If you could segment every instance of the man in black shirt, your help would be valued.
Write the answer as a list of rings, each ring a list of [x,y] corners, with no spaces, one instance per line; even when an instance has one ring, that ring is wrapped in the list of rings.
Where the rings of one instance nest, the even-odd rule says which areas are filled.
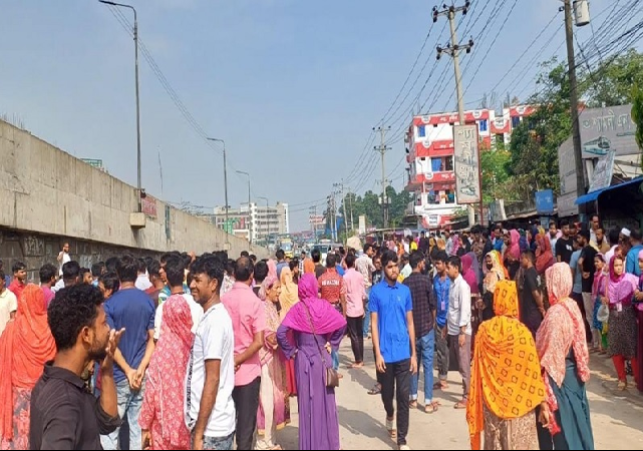
[[[113,374],[114,354],[124,330],[110,331],[102,304],[103,297],[99,289],[92,286],[83,285],[66,288],[58,292],[48,309],[48,322],[57,347],[57,353],[53,362],[47,362],[43,374],[32,391],[30,427],[30,450],[101,450],[100,436],[113,432],[121,423],[118,413],[117,392]],[[97,399],[85,390],[85,385],[81,376],[93,360],[101,361],[101,396]]]
[[[543,296],[540,286],[539,276],[534,266],[535,256],[531,250],[522,251],[521,258],[521,264],[523,271],[523,277],[518,282],[520,306],[520,317],[521,321],[532,333],[535,339],[536,333],[542,322],[545,315]]]
[[[416,333],[416,353],[418,360],[418,373],[411,375],[411,408],[417,405],[418,391],[419,367],[420,360],[423,364],[424,370],[425,412],[434,413],[438,407],[433,401],[433,361],[435,349],[435,341],[434,322],[436,305],[431,279],[424,273],[425,260],[421,251],[414,251],[410,256],[410,264],[413,273],[402,282],[410,288],[413,307],[413,317]]]
[[[582,268],[582,293],[585,318],[586,335],[588,343],[592,344],[594,349],[598,349],[600,336],[598,330],[593,330],[591,327],[593,323],[594,305],[594,301],[592,297],[593,284],[596,270],[595,262],[595,258],[598,253],[596,249],[590,245],[590,231],[586,229],[582,229],[578,235],[577,240],[582,249],[578,264],[578,268]]]
[[[564,262],[568,264],[570,263],[573,250],[573,241],[570,235],[570,229],[568,221],[563,220],[561,223],[562,236],[558,239],[556,243],[555,252],[556,258],[558,262]]]

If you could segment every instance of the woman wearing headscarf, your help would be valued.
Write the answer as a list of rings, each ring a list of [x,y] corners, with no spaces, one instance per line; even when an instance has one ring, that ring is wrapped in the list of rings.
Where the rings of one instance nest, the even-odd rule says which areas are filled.
[[[520,257],[521,253],[520,248],[520,234],[516,229],[512,229],[509,233],[507,241],[507,248],[504,257],[505,265],[509,272],[509,279],[516,280],[516,277],[520,268]]]
[[[539,275],[543,276],[546,270],[552,266],[553,266],[556,261],[552,251],[550,238],[543,234],[537,234],[534,239],[536,246],[535,252],[536,260],[535,266]]]
[[[0,339],[0,432],[1,450],[24,450],[29,449],[30,407],[31,392],[42,373],[46,362],[54,358],[56,351],[55,343],[48,324],[44,293],[40,287],[29,283],[25,288],[19,300],[15,319],[8,323]]]
[[[262,372],[259,409],[257,415],[257,426],[259,438],[255,449],[262,450],[269,450],[282,449],[281,446],[275,444],[273,440],[277,431],[283,429],[290,421],[290,407],[286,365],[285,358],[279,349],[276,334],[281,322],[280,316],[277,307],[282,293],[282,286],[275,276],[270,276],[263,282],[259,296],[265,303],[266,326],[264,347],[259,351]],[[285,272],[291,270],[284,268],[281,275],[283,280]]]
[[[542,404],[539,419],[543,427],[539,431],[540,449],[552,449],[561,450],[594,450],[594,443],[586,388],[586,384],[590,376],[589,365],[589,356],[585,334],[584,319],[576,302],[570,297],[573,286],[573,279],[569,265],[565,263],[557,263],[546,271],[546,283],[551,307],[547,312],[537,334],[536,343],[547,395],[546,401]]]
[[[342,338],[346,328],[346,321],[342,315],[333,308],[329,302],[318,297],[318,282],[313,275],[307,274],[300,280],[299,289],[300,302],[294,305],[287,314],[277,332],[277,340],[287,359],[295,358],[295,371],[298,397],[299,417],[299,450],[338,450],[340,445],[338,417],[335,396],[335,389],[326,386],[326,368],[333,368],[329,350],[338,350]],[[288,335],[292,334],[293,342]]]
[[[608,353],[612,358],[619,379],[618,390],[627,390],[627,379],[625,367],[626,360],[631,360],[635,381],[639,379],[638,364],[637,343],[638,339],[637,318],[632,303],[633,294],[638,286],[638,279],[633,274],[625,273],[625,259],[620,255],[615,255],[610,262],[610,271],[607,292],[607,297],[603,299],[603,303],[609,306],[610,311],[608,325],[610,337],[608,343]]]
[[[535,343],[531,333],[518,319],[519,306],[516,282],[501,280],[496,283],[493,305],[495,317],[481,324],[476,337],[476,345],[473,358],[471,384],[467,414],[472,450],[481,450],[481,436],[484,431],[484,450],[538,449],[539,444],[536,423],[536,409],[545,398],[545,386],[541,377],[541,370]]]
[[[500,262],[500,256],[499,252],[494,250],[488,253],[485,258],[485,271],[486,273],[483,282],[483,295],[481,299],[477,304],[477,307],[480,313],[481,321],[485,321],[494,317],[494,296],[498,283],[506,279],[505,271]]]
[[[607,324],[603,324],[598,318],[598,314],[599,310],[602,305],[602,299],[605,295],[605,292],[609,275],[606,271],[607,267],[605,257],[602,253],[598,253],[595,257],[595,267],[596,269],[595,276],[592,288],[592,300],[594,301],[593,320],[593,328],[598,331],[599,335],[598,349],[600,354],[605,354],[607,348],[606,335]]]
[[[183,404],[186,374],[190,353],[194,340],[192,313],[188,303],[182,295],[172,295],[163,305],[163,320],[161,326],[161,333],[147,371],[145,392],[139,420],[143,436],[143,444],[148,439],[152,450],[187,450],[191,449],[191,436],[184,420],[184,408]]]
[[[294,283],[292,271],[288,268],[283,268],[280,279],[281,290],[278,301],[279,301],[281,308],[280,313],[282,320],[292,307],[295,304],[299,301],[298,292],[298,286]]]
[[[452,244],[451,251],[451,255],[454,256],[458,256],[458,252],[460,251],[462,247],[462,243],[460,237],[457,233],[454,233],[451,238]]]

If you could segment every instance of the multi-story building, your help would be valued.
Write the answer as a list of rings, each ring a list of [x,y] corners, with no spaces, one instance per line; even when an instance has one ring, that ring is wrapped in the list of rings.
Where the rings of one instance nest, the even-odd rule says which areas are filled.
[[[459,124],[457,113],[451,112],[414,116],[405,139],[408,167],[408,184],[406,189],[414,193],[412,213],[418,217],[418,223],[422,228],[433,229],[448,225],[459,206],[455,194],[454,151],[454,141],[453,126]],[[527,115],[533,114],[534,108],[530,106],[517,106],[503,109],[502,117],[493,110],[487,109],[465,111],[465,124],[478,124],[480,147],[481,151],[496,149],[498,144],[509,145],[511,132]]]
[[[288,204],[279,202],[274,206],[260,205],[253,202],[249,204],[243,204],[238,208],[228,208],[228,221],[226,224],[226,213],[224,207],[216,207],[213,214],[206,215],[213,224],[233,235],[250,240],[254,243],[265,241],[270,235],[279,235],[288,234],[290,229],[289,224],[289,209]]]

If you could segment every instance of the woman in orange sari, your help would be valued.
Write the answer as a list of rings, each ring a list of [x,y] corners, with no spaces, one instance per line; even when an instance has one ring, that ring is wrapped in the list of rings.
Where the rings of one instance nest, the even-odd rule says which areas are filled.
[[[55,343],[48,324],[44,293],[40,287],[29,283],[24,290],[18,302],[18,308],[15,319],[9,322],[0,339],[0,430],[2,450],[24,450],[29,449],[30,405],[31,392],[42,373],[46,362],[54,358],[56,351]]]
[[[536,419],[536,409],[546,397],[546,388],[541,376],[541,370],[536,347],[532,334],[519,320],[519,307],[517,290],[515,281],[501,280],[496,283],[494,294],[494,305],[495,317],[481,324],[478,331],[472,366],[471,384],[467,414],[472,450],[496,450],[539,449],[539,444]],[[481,448],[481,437],[484,432],[484,448]]]

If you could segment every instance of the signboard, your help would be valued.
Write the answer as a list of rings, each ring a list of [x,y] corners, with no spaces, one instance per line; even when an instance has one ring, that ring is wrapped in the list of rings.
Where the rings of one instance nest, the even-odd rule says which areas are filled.
[[[458,204],[470,204],[479,203],[481,199],[480,186],[480,179],[479,156],[477,125],[456,125],[454,128],[454,153],[456,188],[456,199]]]
[[[553,192],[550,188],[549,190],[545,190],[537,191],[535,196],[535,200],[536,208],[538,214],[554,214],[554,197]]]
[[[581,145],[583,149],[583,158],[594,158],[598,155],[604,155],[608,149],[616,150],[617,156],[623,155],[638,154],[639,150],[636,144],[634,136],[637,127],[632,120],[631,114],[632,104],[605,108],[584,109],[579,116],[581,139]]]
[[[365,234],[366,232],[366,216],[364,215],[360,215],[359,218],[359,233],[361,234]]]
[[[594,170],[594,173],[590,184],[589,191],[590,192],[610,187],[613,173],[615,152],[613,151],[608,151],[608,153],[600,158]]]
[[[141,202],[142,212],[151,217],[156,219],[157,213],[157,204],[156,199],[151,196],[146,194],[147,195],[141,196]]]
[[[98,169],[102,169],[103,167],[103,161],[100,159],[92,159],[84,158],[80,160],[88,164],[93,167]]]

